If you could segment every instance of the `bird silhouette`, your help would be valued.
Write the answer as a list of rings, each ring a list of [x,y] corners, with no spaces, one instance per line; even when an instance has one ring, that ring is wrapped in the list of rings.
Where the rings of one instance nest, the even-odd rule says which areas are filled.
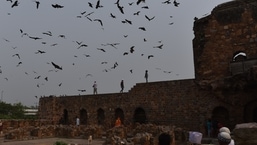
[[[97,49],[102,51],[103,52],[107,52],[105,50],[101,48],[97,48]]]
[[[167,0],[161,3],[165,4],[171,4],[171,1],[169,0]]]
[[[133,13],[133,15],[139,15],[140,11],[136,11],[138,12]]]
[[[116,18],[116,16],[111,13],[110,12],[110,16],[113,18]]]
[[[64,6],[57,4],[52,4],[52,7],[55,8],[63,8]]]
[[[82,47],[88,47],[88,45],[84,44],[82,44],[76,49],[80,49]]]
[[[88,3],[89,7],[93,8],[93,4],[89,2]]]
[[[142,2],[146,3],[145,2],[145,0],[137,0],[136,4],[138,5]]]
[[[40,54],[38,53],[42,54],[47,52],[39,50],[36,52],[34,53],[36,54]]]
[[[134,51],[134,47],[136,46],[132,46],[131,48],[130,46],[130,53],[133,53]]]
[[[126,22],[132,25],[132,21],[131,21],[127,19],[125,19]]]
[[[15,66],[19,67],[22,63],[23,62],[20,62]]]
[[[144,31],[146,31],[145,27],[140,27],[138,28]]]
[[[86,92],[86,90],[85,89],[79,90],[81,89],[77,90],[81,92]]]
[[[99,22],[102,27],[103,25],[102,20],[98,19],[94,19],[94,21],[98,21]]]
[[[146,15],[145,14],[145,18],[149,21],[153,20],[155,17],[154,15],[152,18],[150,18]]]
[[[150,9],[149,8],[148,6],[144,6],[140,8],[146,9]]]
[[[123,55],[128,55],[128,52],[124,52]]]
[[[38,1],[33,1],[36,3],[36,7],[38,10],[40,2]]]
[[[96,9],[103,7],[104,6],[100,5],[100,0],[98,0],[96,5]]]
[[[12,56],[12,57],[17,56],[20,60],[20,58],[19,54],[15,54],[13,55]]]
[[[12,4],[11,8],[12,8],[19,5],[19,4],[18,0],[17,0]]]
[[[52,35],[51,31],[48,31],[46,32],[41,33],[49,36],[53,36]]]
[[[50,63],[54,66],[54,68],[61,70],[62,70],[62,67],[61,67],[53,62]]]
[[[158,46],[154,46],[153,48],[157,48],[162,49],[163,45],[164,44],[162,44]]]
[[[43,38],[29,36],[29,38],[36,40],[41,39]]]
[[[151,55],[148,55],[148,59],[150,59],[150,58],[155,56]]]
[[[65,39],[66,38],[65,35],[62,34],[57,37],[60,37]]]
[[[175,7],[178,7],[180,3],[179,3],[175,0],[173,2],[173,3]]]

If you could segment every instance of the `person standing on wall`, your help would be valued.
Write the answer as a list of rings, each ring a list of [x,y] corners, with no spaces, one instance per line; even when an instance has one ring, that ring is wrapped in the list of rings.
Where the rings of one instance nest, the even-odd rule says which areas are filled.
[[[146,83],[148,83],[148,70],[145,71],[145,76],[144,76],[146,80]]]
[[[97,85],[95,80],[94,83],[92,87],[93,87],[93,94],[97,94]]]
[[[120,85],[121,89],[120,93],[123,93],[124,87],[124,81],[122,79]]]

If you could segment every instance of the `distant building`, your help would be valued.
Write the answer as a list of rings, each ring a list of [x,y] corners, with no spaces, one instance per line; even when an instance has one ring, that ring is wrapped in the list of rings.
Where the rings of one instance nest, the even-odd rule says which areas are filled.
[[[38,109],[25,109],[24,111],[26,112],[24,114],[28,116],[36,116],[38,112]]]

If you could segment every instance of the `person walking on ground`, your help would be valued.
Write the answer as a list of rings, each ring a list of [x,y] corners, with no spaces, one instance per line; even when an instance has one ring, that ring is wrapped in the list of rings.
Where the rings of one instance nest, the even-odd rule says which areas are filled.
[[[120,85],[121,89],[120,93],[123,93],[124,87],[124,81],[122,79]]]
[[[211,137],[212,127],[212,123],[210,118],[208,119],[206,124],[208,137]]]
[[[96,81],[95,81],[92,87],[93,87],[93,94],[97,94],[97,86]]]
[[[80,124],[80,120],[77,116],[76,118],[76,125],[79,126]]]
[[[148,83],[148,70],[145,71],[145,76],[144,76],[146,80],[146,83]]]

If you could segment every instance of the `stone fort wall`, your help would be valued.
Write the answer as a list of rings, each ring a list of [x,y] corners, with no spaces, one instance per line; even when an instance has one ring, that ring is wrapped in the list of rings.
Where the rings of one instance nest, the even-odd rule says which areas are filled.
[[[193,41],[193,45],[195,72],[195,79],[156,82],[142,83],[136,84],[128,93],[121,93],[90,95],[66,96],[52,96],[40,98],[39,105],[39,119],[51,120],[53,124],[75,124],[75,120],[76,116],[80,117],[82,124],[99,124],[108,127],[112,127],[117,117],[120,117],[124,125],[132,125],[136,122],[143,123],[154,123],[164,125],[174,125],[178,127],[182,127],[188,130],[196,130],[204,132],[205,121],[209,118],[218,121],[232,129],[239,123],[257,121],[256,80],[257,70],[254,63],[248,69],[237,74],[231,73],[231,65],[235,60],[243,64],[245,60],[257,58],[257,3],[253,0],[237,0],[219,5],[213,9],[210,15],[200,19],[196,19],[194,23],[194,29],[195,37]],[[247,56],[240,60],[232,59],[240,52],[244,52]]]

